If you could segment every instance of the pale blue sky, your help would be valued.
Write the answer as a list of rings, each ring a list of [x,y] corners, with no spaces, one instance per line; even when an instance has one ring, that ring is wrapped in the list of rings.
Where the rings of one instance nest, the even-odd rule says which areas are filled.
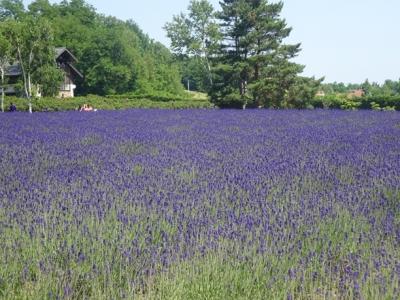
[[[302,51],[295,61],[306,65],[305,75],[318,77],[325,76],[325,82],[341,81],[358,83],[367,79],[381,83],[386,79],[400,80],[400,16],[400,0],[284,0],[284,7],[282,15],[293,29],[291,36],[287,41],[293,43],[302,42]],[[168,41],[162,28],[166,22],[170,21],[173,15],[186,10],[190,0],[90,0],[86,1],[92,5],[102,14],[115,16],[123,20],[132,19],[152,38],[168,45]],[[218,0],[209,0],[215,7],[219,7]],[[25,0],[25,4],[32,1]]]

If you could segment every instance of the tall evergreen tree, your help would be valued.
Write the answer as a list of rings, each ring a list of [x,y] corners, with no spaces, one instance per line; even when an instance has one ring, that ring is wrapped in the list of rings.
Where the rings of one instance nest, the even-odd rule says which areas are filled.
[[[284,20],[279,17],[284,3],[270,3],[266,0],[225,0],[220,2],[222,10],[219,15],[224,38],[221,48],[219,63],[215,70],[215,83],[211,95],[213,101],[220,106],[266,106],[281,107],[287,92],[299,73],[303,70],[303,66],[290,61],[300,50],[300,44],[292,45],[283,45],[283,40],[288,37],[291,31]]]

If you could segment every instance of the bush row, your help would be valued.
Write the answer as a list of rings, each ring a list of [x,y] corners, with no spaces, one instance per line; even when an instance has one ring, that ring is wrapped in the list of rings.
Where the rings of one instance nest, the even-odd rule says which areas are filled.
[[[177,99],[166,101],[155,100],[146,98],[145,96],[132,98],[119,96],[117,97],[103,97],[90,95],[85,97],[65,98],[66,99],[52,98],[41,98],[32,100],[34,111],[54,111],[77,110],[84,104],[88,104],[99,110],[116,110],[134,108],[150,108],[173,109],[204,108],[211,108],[211,103],[207,100],[188,99],[184,101],[181,99]],[[28,110],[28,99],[12,97],[6,97],[5,102],[5,106],[6,110],[12,102],[16,105],[18,110],[24,111]]]
[[[400,96],[372,96],[360,98],[355,98],[351,99],[344,96],[332,95],[328,95],[330,96],[320,97],[312,100],[309,105],[315,108],[348,109],[364,109],[387,110],[400,110]]]
[[[195,98],[190,95],[184,96],[160,95],[133,95],[122,95],[102,97],[93,95],[65,99],[53,98],[42,98],[33,100],[33,111],[55,111],[76,110],[84,104],[88,104],[99,110],[114,110],[134,108],[150,108],[173,109],[200,108],[210,108],[214,106],[206,99],[201,99]],[[304,108],[346,109],[364,109],[387,110],[400,110],[400,96],[375,96],[350,99],[344,96],[330,95],[329,96],[316,98],[306,103]],[[16,105],[18,110],[24,111],[28,110],[28,102],[25,98],[6,97],[5,102],[5,107],[8,108],[12,102]]]
[[[142,94],[128,93],[130,94],[114,95],[106,96],[106,98],[113,99],[119,99],[138,100],[145,99],[150,100],[156,102],[168,102],[175,101],[173,102],[184,101],[192,101],[193,99],[190,94],[174,95],[169,93],[155,92],[153,93]]]

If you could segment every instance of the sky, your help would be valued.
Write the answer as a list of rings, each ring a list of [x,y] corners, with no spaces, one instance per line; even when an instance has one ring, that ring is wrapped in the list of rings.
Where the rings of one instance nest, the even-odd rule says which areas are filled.
[[[282,16],[293,30],[290,36],[284,43],[302,43],[302,50],[295,61],[306,66],[303,75],[308,76],[325,77],[325,82],[361,83],[367,79],[371,82],[383,83],[385,79],[400,80],[400,16],[400,0],[283,0],[284,4]],[[169,42],[163,29],[166,22],[171,21],[173,16],[186,11],[191,0],[85,0],[90,4],[100,13],[113,16],[123,20],[132,19],[152,38],[168,46]],[[219,8],[218,0],[209,0],[215,8]],[[26,5],[32,1],[25,0]],[[54,3],[60,1],[49,1]]]

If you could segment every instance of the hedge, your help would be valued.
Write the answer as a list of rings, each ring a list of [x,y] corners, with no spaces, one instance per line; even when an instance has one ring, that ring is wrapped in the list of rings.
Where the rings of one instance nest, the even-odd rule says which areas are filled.
[[[388,110],[389,109],[400,110],[400,96],[373,96],[358,98],[348,98],[341,96],[331,95],[324,97],[319,97],[312,100],[310,104],[315,108],[345,109],[384,109]]]
[[[83,97],[67,98],[62,99],[58,98],[41,98],[32,100],[33,108],[34,111],[56,111],[77,110],[84,104],[88,104],[99,110],[116,110],[134,108],[150,108],[173,109],[198,108],[211,108],[212,106],[210,102],[206,99],[202,99],[200,100],[187,98],[186,100],[181,98],[175,99],[170,98],[167,100],[166,98],[150,99],[146,98],[146,95],[134,97],[120,96],[113,96],[103,97],[91,95]],[[5,108],[9,107],[11,103],[14,103],[20,111],[28,111],[28,99],[12,97],[5,97]]]

